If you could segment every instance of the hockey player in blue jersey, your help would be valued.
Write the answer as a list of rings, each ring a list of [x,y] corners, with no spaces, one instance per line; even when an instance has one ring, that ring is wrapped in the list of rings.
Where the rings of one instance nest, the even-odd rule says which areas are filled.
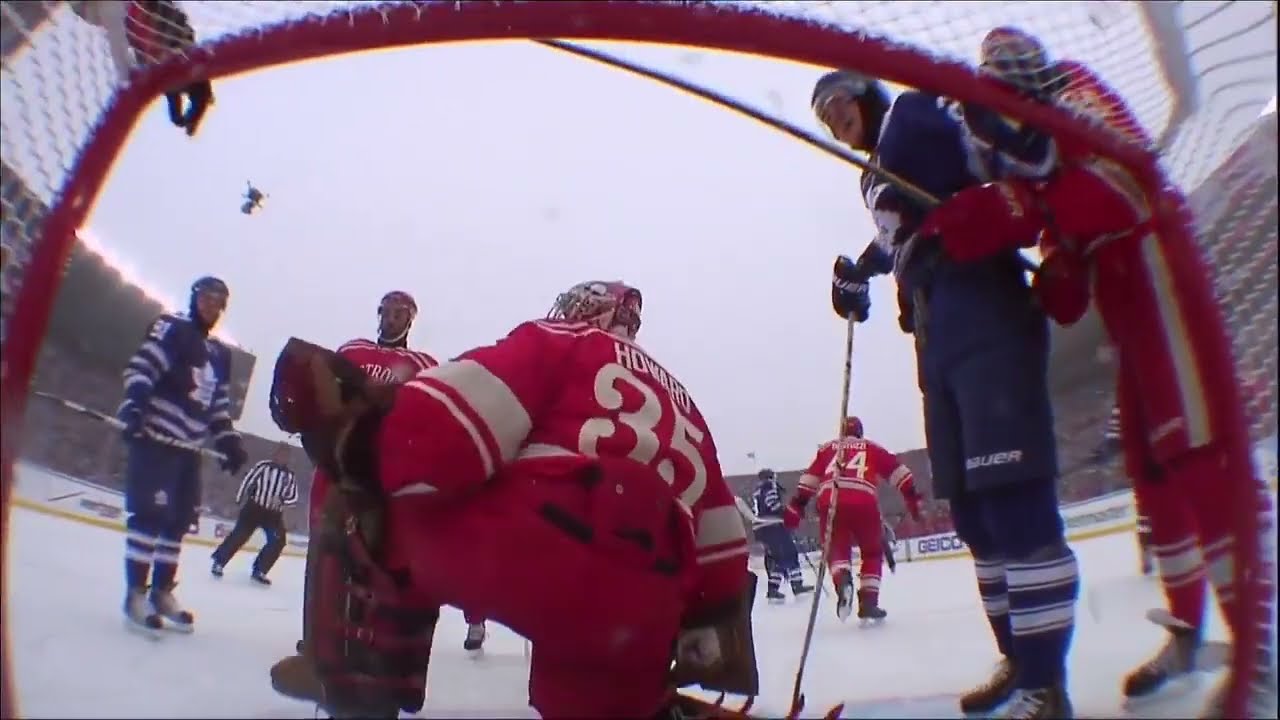
[[[180,606],[174,595],[181,542],[197,516],[200,499],[200,456],[193,450],[209,439],[224,456],[223,470],[237,473],[248,458],[231,423],[229,385],[231,360],[228,348],[208,335],[225,309],[229,293],[224,281],[206,276],[192,284],[188,316],[164,314],[154,322],[123,373],[125,398],[117,414],[127,446],[125,493],[127,520],[125,568],[127,590],[123,610],[129,627],[153,634],[167,627],[184,632],[193,631],[194,615]]]
[[[856,262],[842,255],[835,263],[832,292],[833,307],[839,316],[865,322],[871,310],[867,284],[874,275],[893,273],[898,283],[899,324],[915,338],[919,384],[924,400],[926,440],[936,497],[949,500],[955,531],[972,551],[980,595],[1002,660],[990,681],[960,697],[961,711],[1013,718],[1062,718],[1072,716],[1066,689],[1066,659],[1072,633],[1078,586],[1077,562],[1066,543],[1056,495],[1057,457],[1047,379],[1048,326],[1016,251],[1002,252],[974,263],[950,259],[936,239],[913,234],[930,210],[912,196],[870,171],[862,178],[863,196],[877,226],[877,236]],[[916,91],[904,92],[891,102],[881,84],[848,71],[824,74],[813,91],[813,110],[837,139],[854,149],[870,152],[880,166],[941,199],[987,180],[984,168],[962,132],[958,109],[945,99]]]
[[[772,469],[761,469],[758,474],[758,483],[753,493],[753,507],[755,518],[752,523],[754,536],[765,547],[765,566],[768,577],[768,590],[765,598],[772,602],[781,602],[786,600],[781,588],[784,579],[789,581],[793,594],[797,596],[813,591],[814,587],[804,584],[797,548],[790,530],[783,525],[783,514],[785,507],[783,500],[784,492]]]

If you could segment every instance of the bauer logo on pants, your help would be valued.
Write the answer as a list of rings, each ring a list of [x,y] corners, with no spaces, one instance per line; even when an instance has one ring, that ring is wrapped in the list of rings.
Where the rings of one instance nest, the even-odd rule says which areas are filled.
[[[1022,452],[1019,450],[1013,450],[994,453],[984,456],[967,458],[966,463],[966,469],[971,470],[986,467],[1018,463],[1022,461]]]

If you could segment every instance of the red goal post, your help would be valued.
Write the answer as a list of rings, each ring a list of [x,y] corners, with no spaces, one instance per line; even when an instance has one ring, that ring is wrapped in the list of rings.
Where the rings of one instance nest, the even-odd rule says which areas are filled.
[[[1084,141],[1153,183],[1162,173],[1189,193],[1246,138],[1261,108],[1275,93],[1275,3],[1169,3],[1061,2],[940,3],[899,0],[852,2],[660,2],[655,0],[411,2],[179,2],[196,34],[196,43],[165,56],[131,59],[129,44],[138,31],[125,15],[148,22],[153,4],[99,0],[95,2],[3,2],[3,74],[2,131],[4,236],[14,258],[6,272],[0,330],[4,363],[0,399],[5,518],[27,391],[63,268],[81,227],[141,113],[163,92],[202,77],[216,79],[271,66],[365,50],[446,42],[551,38],[659,43],[755,54],[826,67],[853,68],[888,81],[987,106],[1061,136]],[[1055,56],[1085,61],[1126,97],[1158,147],[1134,147],[1099,125],[1060,109],[1031,103],[976,75],[972,62],[982,35],[994,25],[1017,25],[1040,36]],[[217,113],[253,113],[249,107],[216,107],[202,132],[216,132]],[[1258,311],[1275,326],[1275,302]],[[162,39],[178,36],[162,23],[157,29]],[[1242,516],[1259,511],[1256,503],[1238,508]],[[807,101],[808,88],[785,89]],[[1240,374],[1257,376],[1257,367],[1243,367]]]

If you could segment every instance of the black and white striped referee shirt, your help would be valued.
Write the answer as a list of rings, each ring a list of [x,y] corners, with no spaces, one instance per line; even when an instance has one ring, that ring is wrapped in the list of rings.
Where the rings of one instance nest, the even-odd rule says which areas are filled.
[[[286,466],[270,461],[265,460],[257,463],[246,473],[236,496],[237,504],[242,503],[246,497],[257,505],[273,510],[279,510],[283,506],[294,505],[298,500],[298,490],[295,473]]]

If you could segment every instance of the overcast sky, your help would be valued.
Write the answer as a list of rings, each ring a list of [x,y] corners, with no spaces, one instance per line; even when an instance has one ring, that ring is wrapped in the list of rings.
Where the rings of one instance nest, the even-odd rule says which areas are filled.
[[[290,334],[332,346],[374,332],[377,299],[391,288],[414,293],[421,309],[410,342],[442,358],[497,339],[522,320],[544,315],[556,293],[581,280],[620,278],[643,289],[646,308],[640,342],[687,386],[711,424],[727,472],[750,472],[749,451],[773,467],[798,468],[837,427],[844,327],[829,309],[830,264],[836,253],[860,253],[873,231],[858,194],[855,169],[743,117],[648,81],[526,42],[419,47],[293,65],[217,82],[217,101],[195,141],[169,125],[160,104],[145,113],[89,221],[92,233],[164,299],[184,305],[190,280],[209,273],[225,278],[233,292],[224,330],[259,357],[241,429],[277,438],[265,400],[274,357]],[[1145,120],[1158,126],[1168,109],[1167,93],[1151,82],[1140,26],[1129,5],[1042,3],[1010,5],[877,3],[860,5],[861,20],[959,57],[970,57],[986,29],[1005,21],[1039,31],[1053,53],[1087,58],[1136,102]],[[865,419],[869,435],[896,451],[924,444],[910,339],[898,332],[891,282],[873,284],[873,322],[860,326],[854,352],[852,410]],[[684,74],[813,129],[808,93],[822,69],[751,57],[680,48],[625,46],[624,54]],[[234,28],[247,5],[189,4],[198,32]],[[84,58],[103,58],[101,33],[75,21],[58,31],[75,33]],[[270,195],[265,210],[249,218],[238,211],[247,179]],[[1194,30],[1212,40],[1215,23],[1234,29],[1248,22],[1217,15]],[[1223,42],[1196,57],[1200,66],[1216,65]],[[1212,5],[1187,3],[1185,13],[1202,13]],[[1274,31],[1260,40],[1274,53]]]

